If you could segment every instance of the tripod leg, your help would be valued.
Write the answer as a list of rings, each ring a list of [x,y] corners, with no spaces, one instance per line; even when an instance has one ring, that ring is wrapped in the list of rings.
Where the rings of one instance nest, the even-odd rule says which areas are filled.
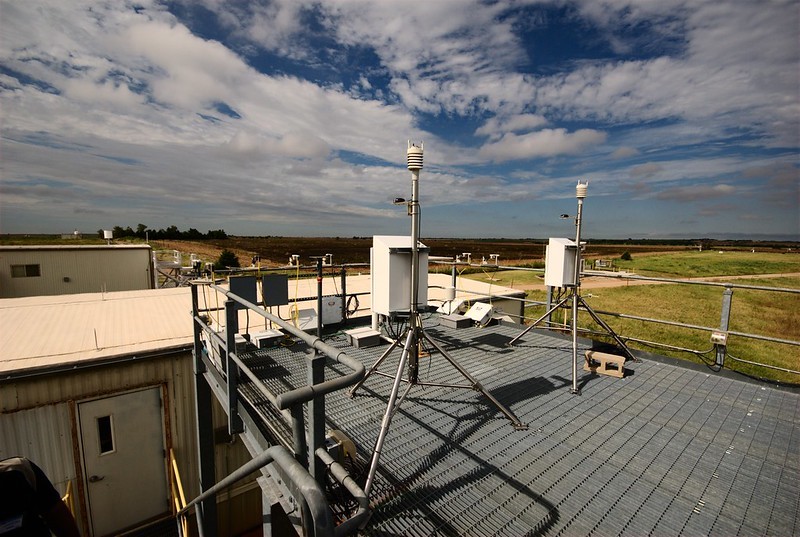
[[[409,330],[405,348],[403,349],[385,413],[382,422],[381,427],[374,450],[366,483],[364,489],[365,495],[369,497],[370,492],[382,449],[389,427],[392,418],[396,410],[396,403],[398,393],[410,347],[413,342],[414,336],[413,330]],[[402,401],[413,385],[409,384],[401,400]]]
[[[609,333],[632,361],[639,362],[639,361],[630,351],[627,346],[611,327],[596,314],[588,304],[583,299],[579,297],[580,302],[592,317],[605,331]]]
[[[520,430],[524,430],[528,429],[527,424],[522,423],[513,413],[513,412],[501,403],[487,390],[482,386],[480,382],[476,379],[451,356],[434,340],[426,334],[422,332],[424,338],[433,345],[436,350],[456,368],[472,385],[473,389],[480,392],[499,410],[511,421],[515,429]]]
[[[517,336],[507,343],[508,346],[512,346],[514,344],[522,337],[526,334],[543,320],[549,316],[553,312],[564,304],[570,298],[568,296],[550,309],[543,315],[526,328]]]
[[[351,398],[355,395],[356,390],[363,385],[363,384],[367,379],[379,366],[391,353],[398,345],[400,341],[400,337],[390,345],[390,346],[381,356],[370,368],[362,379],[357,382],[349,391],[348,393]]]

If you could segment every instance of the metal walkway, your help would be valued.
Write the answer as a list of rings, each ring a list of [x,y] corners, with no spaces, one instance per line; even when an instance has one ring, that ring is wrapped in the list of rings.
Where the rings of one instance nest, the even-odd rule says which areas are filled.
[[[534,330],[511,349],[505,344],[519,333],[519,325],[454,330],[437,327],[434,316],[426,330],[497,398],[531,427],[519,432],[476,392],[443,388],[414,388],[395,417],[385,444],[371,499],[373,515],[363,534],[370,535],[736,535],[800,535],[800,393],[653,361],[627,362],[625,379],[582,373],[578,380],[582,395],[571,395],[571,341]],[[370,458],[391,385],[390,379],[372,376],[353,400],[341,391],[326,396],[326,427],[344,431],[357,445],[361,465]],[[243,354],[242,359],[276,395],[306,383],[306,372],[298,357],[308,349],[303,343]],[[435,382],[450,381],[454,371],[434,354],[432,361],[420,359],[420,377]],[[353,349],[340,334],[325,341],[370,366],[386,347]],[[325,368],[325,379],[347,374],[347,369],[329,360]],[[258,409],[257,392],[242,384],[239,392]],[[275,419],[273,433],[288,438],[289,431]],[[392,372],[398,360],[389,358],[385,369]],[[353,476],[362,484],[366,476]]]

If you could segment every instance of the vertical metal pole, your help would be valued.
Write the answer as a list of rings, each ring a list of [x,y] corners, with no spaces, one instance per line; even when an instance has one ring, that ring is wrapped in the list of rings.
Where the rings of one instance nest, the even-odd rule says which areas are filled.
[[[206,369],[205,364],[202,359],[203,348],[200,336],[200,327],[193,321],[194,331],[194,370],[195,408],[197,427],[197,444],[199,463],[199,483],[201,492],[209,489],[214,486],[216,478],[215,473],[214,440],[212,414],[212,392],[204,377]],[[208,528],[216,534],[217,522],[216,497],[212,496],[200,503],[198,511],[198,524],[202,535],[202,528]],[[198,290],[196,285],[192,285],[193,318],[198,316]],[[202,511],[202,525],[200,515]]]
[[[727,332],[729,327],[729,322],[731,310],[731,306],[733,291],[730,287],[726,287],[723,293],[720,326],[720,331]],[[724,366],[724,361],[727,347],[727,343],[725,344],[715,344],[716,356],[715,365],[721,368]]]
[[[302,404],[297,404],[289,408],[292,419],[293,449],[295,453],[295,458],[304,468],[308,469],[307,455],[308,453],[305,430],[305,423]]]
[[[308,428],[309,434],[308,447],[309,469],[310,473],[323,488],[325,484],[325,465],[315,454],[316,449],[324,444],[325,438],[325,395],[318,395],[308,402]],[[307,382],[312,386],[322,383],[324,379],[325,356],[314,350],[308,357]]]
[[[342,300],[341,313],[342,321],[345,325],[347,322],[347,302],[346,279],[346,268],[342,266],[341,273],[341,278]]]
[[[322,338],[322,319],[323,297],[322,299],[323,291],[323,279],[322,258],[318,258],[317,263],[317,330],[316,334],[318,338]]]
[[[550,312],[552,307],[553,293],[553,286],[546,286],[546,311]],[[546,320],[546,323],[549,329],[552,323],[552,313],[548,313]]]
[[[242,420],[238,413],[238,366],[235,361],[230,358],[230,354],[236,354],[235,337],[238,332],[238,314],[235,301],[231,300],[226,300],[225,304],[226,318],[226,358],[225,356],[228,407],[228,433],[232,435],[243,432],[244,428]]]
[[[455,264],[453,264],[451,268],[451,286],[456,289],[457,283],[457,269]]]
[[[409,361],[409,380],[412,384],[418,381],[418,356],[420,340],[419,335],[420,326],[418,308],[419,286],[420,277],[419,270],[419,185],[419,169],[412,169],[412,198],[409,206],[412,220],[411,232],[412,236],[411,277],[411,296],[409,322],[409,328],[414,337],[410,341],[412,346],[408,349]]]
[[[412,170],[412,197],[409,206],[412,220],[411,233],[412,250],[411,269],[411,311],[412,315],[419,310],[417,308],[419,280],[419,252],[418,248],[419,234],[419,201],[418,197],[419,187],[419,170]]]
[[[578,308],[580,293],[580,275],[581,253],[580,238],[581,240],[581,227],[583,199],[578,197],[578,204],[576,222],[576,246],[574,276],[574,282],[572,308],[572,384],[571,393],[576,394],[580,393],[577,384],[578,342],[577,344],[578,322]]]

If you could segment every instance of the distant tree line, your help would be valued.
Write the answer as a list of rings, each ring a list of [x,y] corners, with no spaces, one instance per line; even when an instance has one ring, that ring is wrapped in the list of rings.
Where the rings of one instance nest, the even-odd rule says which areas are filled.
[[[124,228],[118,225],[113,227],[113,238],[134,238],[160,240],[200,240],[227,239],[228,236],[224,230],[209,230],[206,234],[202,233],[195,228],[191,228],[187,231],[181,231],[176,226],[172,225],[164,229],[152,230],[145,225],[140,223],[135,230],[129,226]],[[98,230],[98,234],[102,239],[103,235],[103,230]]]

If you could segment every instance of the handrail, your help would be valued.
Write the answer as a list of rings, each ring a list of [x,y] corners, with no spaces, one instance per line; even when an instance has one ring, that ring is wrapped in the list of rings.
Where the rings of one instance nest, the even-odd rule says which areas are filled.
[[[188,521],[183,517],[177,517],[177,514],[186,507],[186,501],[182,481],[173,449],[169,449],[170,485],[173,501],[173,513],[178,519],[180,524],[179,528],[181,537],[188,535]]]
[[[325,448],[321,447],[315,451],[316,456],[321,460],[336,481],[342,485],[351,495],[356,500],[358,507],[354,515],[340,524],[335,529],[335,534],[337,537],[351,534],[358,529],[363,529],[371,516],[371,511],[369,507],[369,500],[365,492],[355,481],[341,464],[334,460]]]
[[[364,377],[366,371],[363,363],[351,357],[344,352],[326,343],[319,336],[312,336],[277,316],[273,315],[226,289],[210,283],[211,288],[232,300],[239,303],[277,325],[292,335],[302,340],[311,347],[323,353],[328,357],[352,370],[349,374],[326,381],[319,384],[304,386],[276,396],[276,405],[278,409],[285,410],[297,404],[310,401],[317,397],[352,386]]]
[[[318,536],[334,535],[334,528],[333,519],[324,492],[319,485],[300,463],[299,464],[285,447],[278,445],[269,448],[230,474],[195,498],[176,514],[181,518],[195,505],[270,463],[274,462],[288,484],[292,486],[293,492],[300,495],[308,507],[313,525],[313,535]]]
[[[73,517],[76,518],[74,500],[72,492],[72,481],[71,479],[67,481],[66,493],[62,497],[62,501],[65,503]]]

